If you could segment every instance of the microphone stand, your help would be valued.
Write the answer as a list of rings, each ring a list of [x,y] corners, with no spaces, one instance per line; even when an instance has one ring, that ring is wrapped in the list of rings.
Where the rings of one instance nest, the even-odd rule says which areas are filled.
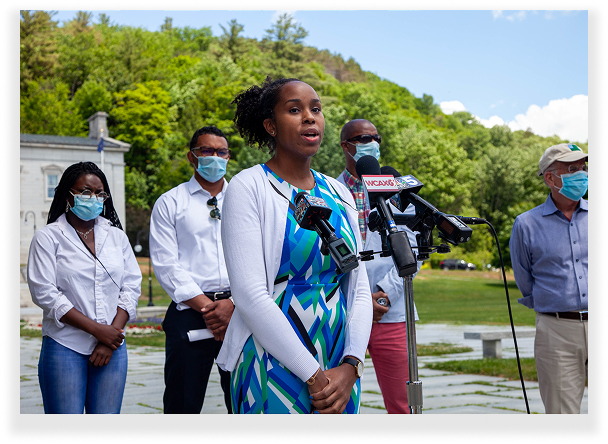
[[[404,295],[406,311],[406,329],[408,357],[409,379],[406,383],[407,389],[408,404],[410,409],[410,413],[415,414],[421,414],[423,405],[422,387],[422,383],[418,378],[418,369],[414,310],[413,289],[413,278],[411,274],[403,278],[404,282]]]
[[[419,380],[418,369],[414,304],[413,289],[413,276],[410,274],[403,277],[404,285],[404,295],[406,314],[406,329],[408,356],[408,361],[409,379],[406,383],[407,389],[408,405],[412,414],[422,414],[423,403],[422,382]],[[429,259],[431,253],[435,250],[442,252],[449,252],[449,247],[444,244],[440,246],[432,246],[432,234],[433,223],[429,220],[418,220],[414,227],[409,227],[414,231],[419,231],[418,240],[418,247],[411,247],[418,249],[417,260],[425,260]]]

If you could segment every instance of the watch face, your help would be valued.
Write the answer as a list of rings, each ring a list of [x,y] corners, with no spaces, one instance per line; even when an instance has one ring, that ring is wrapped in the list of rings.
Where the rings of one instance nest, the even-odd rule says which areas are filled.
[[[356,368],[357,369],[357,373],[358,377],[361,377],[363,374],[363,368],[364,370],[363,364],[360,360]]]

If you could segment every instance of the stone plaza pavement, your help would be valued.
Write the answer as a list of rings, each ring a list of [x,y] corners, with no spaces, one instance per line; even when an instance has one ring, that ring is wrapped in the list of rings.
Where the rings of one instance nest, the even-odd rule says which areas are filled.
[[[423,414],[526,414],[526,407],[520,381],[508,381],[503,378],[461,374],[425,369],[425,363],[455,359],[478,359],[482,357],[482,345],[480,340],[464,340],[464,332],[477,332],[503,330],[511,331],[509,327],[421,324],[416,326],[417,344],[430,344],[436,342],[444,342],[472,347],[472,352],[434,357],[419,357],[419,378],[422,383]],[[162,410],[164,349],[132,346],[128,349],[129,367],[121,413],[160,414]],[[37,379],[37,365],[41,342],[40,338],[22,338],[20,340],[20,413],[25,414],[43,413],[42,401]],[[386,414],[371,360],[366,358],[364,375],[362,379],[362,401],[361,414]],[[226,413],[217,368],[215,366],[210,379],[202,414]],[[525,386],[531,413],[545,413],[536,383],[526,381]],[[517,340],[520,357],[533,357],[534,338],[522,338]],[[515,358],[515,347],[512,339],[502,339],[503,358]],[[587,413],[587,389],[585,389],[581,413]]]

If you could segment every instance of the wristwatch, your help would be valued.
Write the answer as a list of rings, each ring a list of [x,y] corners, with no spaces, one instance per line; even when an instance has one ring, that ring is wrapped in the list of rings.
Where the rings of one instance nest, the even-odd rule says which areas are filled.
[[[383,306],[387,307],[386,306],[390,307],[390,303],[386,297],[379,297],[376,301],[379,305]]]
[[[355,367],[357,378],[360,378],[363,374],[364,367],[362,362],[359,360],[355,358],[351,357],[347,357],[343,358],[342,363],[346,363],[351,365]]]

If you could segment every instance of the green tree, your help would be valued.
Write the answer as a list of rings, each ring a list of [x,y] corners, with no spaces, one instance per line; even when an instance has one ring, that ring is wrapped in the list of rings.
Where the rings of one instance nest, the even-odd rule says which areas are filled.
[[[20,99],[20,133],[72,136],[87,136],[86,121],[82,119],[73,102],[69,100],[69,89],[64,83],[54,80],[44,80],[40,82],[32,81],[26,82],[26,87]]]
[[[60,38],[59,67],[59,75],[63,82],[69,85],[70,89],[70,98],[72,98],[80,86],[85,82],[93,68],[95,62],[98,58],[98,54],[97,50],[98,42],[91,23],[92,14],[87,12],[79,11],[74,19],[66,23]]]
[[[74,94],[73,102],[81,117],[85,120],[98,111],[110,112],[112,108],[112,94],[107,90],[103,84],[94,80],[87,80],[78,91]]]
[[[105,26],[112,26],[111,21],[109,15],[108,15],[104,13],[100,13],[98,17],[99,17],[99,21],[100,25]]]
[[[58,52],[57,54],[56,28],[57,22],[52,20],[52,16],[57,12],[33,11],[22,10],[20,24],[20,75],[21,89],[23,94],[27,82],[31,80],[37,80],[52,77],[57,66]]]
[[[233,18],[228,24],[228,28],[227,28],[220,24],[224,34],[220,38],[220,43],[226,49],[235,64],[238,62],[244,52],[243,38],[239,36],[245,27],[239,23]]]
[[[161,32],[172,31],[173,28],[172,23],[173,19],[169,17],[166,17],[164,22],[162,26],[161,24]]]
[[[434,116],[441,112],[439,105],[435,104],[432,95],[423,94],[422,99],[416,99],[416,107],[421,114],[429,116]]]
[[[449,214],[460,214],[462,208],[469,208],[471,204],[471,188],[473,176],[473,164],[467,157],[465,151],[454,142],[437,130],[417,129],[414,125],[402,130],[400,134],[399,149],[394,153],[395,161],[393,166],[404,175],[412,174],[425,184],[419,194],[440,210]]]
[[[270,48],[272,52],[272,56],[268,61],[270,74],[274,77],[288,77],[303,78],[307,70],[299,63],[302,59],[303,41],[308,34],[308,31],[301,27],[290,14],[286,13],[281,15],[273,25],[266,32],[265,38],[270,42]]]
[[[113,122],[112,131],[118,139],[131,144],[131,150],[125,154],[125,160],[128,165],[142,172],[153,172],[159,164],[172,158],[164,145],[164,136],[172,131],[173,112],[170,107],[171,99],[169,93],[162,88],[159,82],[153,81],[144,83],[136,84],[134,88],[114,94],[115,106],[110,112],[110,116]]]

